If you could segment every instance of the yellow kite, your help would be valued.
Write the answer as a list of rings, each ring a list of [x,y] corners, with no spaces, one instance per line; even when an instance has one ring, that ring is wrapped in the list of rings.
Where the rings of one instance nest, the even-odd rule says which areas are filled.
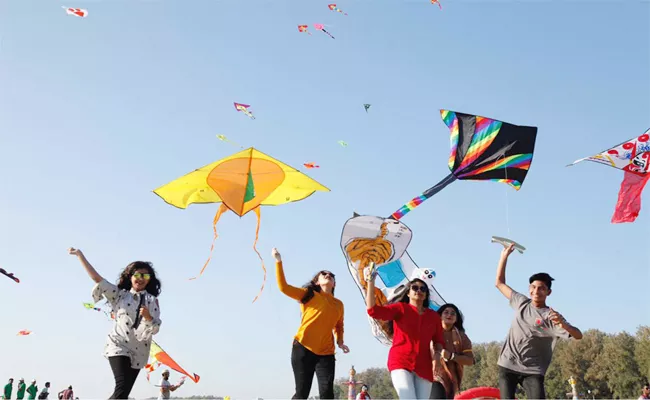
[[[153,191],[169,204],[182,209],[193,203],[221,203],[213,222],[214,237],[209,257],[199,274],[201,275],[209,263],[217,236],[216,225],[222,213],[229,210],[241,217],[250,211],[254,211],[257,216],[256,236],[253,248],[262,262],[265,283],[266,271],[263,260],[256,248],[260,224],[260,205],[278,205],[302,200],[317,191],[330,191],[329,189],[295,169],[251,147],[198,169]],[[257,300],[264,287],[264,282],[259,293],[252,302]]]

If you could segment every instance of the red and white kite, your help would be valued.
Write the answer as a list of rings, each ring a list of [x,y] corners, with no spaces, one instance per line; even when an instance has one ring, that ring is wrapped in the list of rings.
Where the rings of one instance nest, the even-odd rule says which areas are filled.
[[[33,332],[28,330],[22,330],[17,333],[17,336],[27,336],[33,334]]]
[[[63,7],[68,15],[72,15],[77,16],[83,18],[87,17],[88,13],[87,9],[73,8],[64,7],[63,5]]]

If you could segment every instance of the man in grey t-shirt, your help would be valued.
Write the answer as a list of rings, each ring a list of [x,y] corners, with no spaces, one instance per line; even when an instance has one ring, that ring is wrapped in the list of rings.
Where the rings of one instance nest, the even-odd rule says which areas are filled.
[[[511,244],[503,250],[497,270],[496,286],[503,295],[509,299],[510,305],[516,312],[498,361],[499,373],[499,387],[501,394],[501,399],[514,399],[517,385],[521,383],[528,399],[545,399],[544,376],[550,364],[554,348],[559,338],[567,338],[582,339],[582,332],[568,323],[562,315],[546,305],[546,299],[551,293],[552,277],[546,273],[539,273],[532,275],[529,279],[529,298],[515,291],[506,284],[505,271],[508,258],[515,246]]]

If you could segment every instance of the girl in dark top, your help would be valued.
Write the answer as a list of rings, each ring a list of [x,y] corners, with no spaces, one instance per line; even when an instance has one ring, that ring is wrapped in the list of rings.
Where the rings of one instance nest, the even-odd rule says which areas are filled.
[[[474,357],[472,351],[472,343],[465,333],[463,325],[464,317],[456,305],[449,303],[439,308],[438,313],[441,317],[445,344],[441,352],[442,366],[438,371],[434,371],[434,381],[431,392],[430,399],[453,399],[456,393],[458,393],[462,382],[464,367],[465,366],[474,364]]]

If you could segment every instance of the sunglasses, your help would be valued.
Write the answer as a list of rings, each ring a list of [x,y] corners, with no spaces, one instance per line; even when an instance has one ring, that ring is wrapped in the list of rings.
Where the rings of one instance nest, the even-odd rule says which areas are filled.
[[[446,315],[455,316],[458,314],[455,311],[451,310],[446,310],[441,314]]]
[[[147,273],[144,274],[140,273],[134,273],[132,276],[137,279],[144,278],[142,279],[149,280],[151,277],[151,275]]]
[[[427,293],[428,292],[428,288],[426,286],[414,285],[410,287],[413,292],[417,292],[419,291],[423,293]]]
[[[336,276],[332,273],[328,271],[323,271],[322,270],[321,275],[326,276],[328,276],[332,278],[333,280],[335,277]]]

